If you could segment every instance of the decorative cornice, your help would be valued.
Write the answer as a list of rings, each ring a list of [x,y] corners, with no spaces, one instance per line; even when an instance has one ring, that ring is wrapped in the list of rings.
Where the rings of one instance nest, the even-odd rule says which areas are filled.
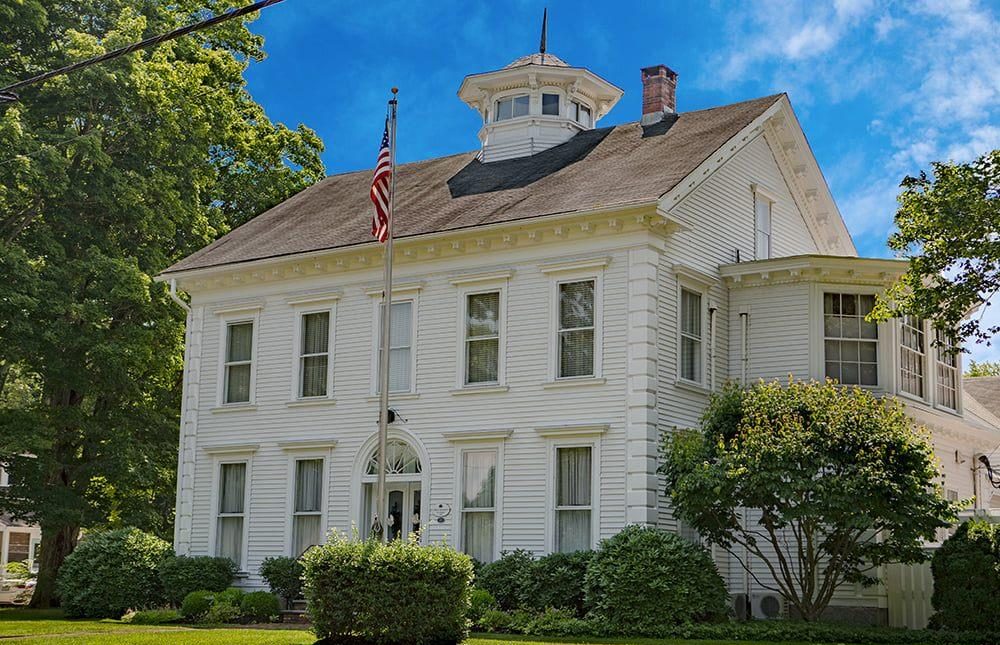
[[[425,283],[421,281],[404,283],[394,283],[392,286],[392,295],[405,295],[419,292],[423,288]],[[382,296],[385,287],[381,285],[373,285],[363,288],[365,294],[373,297]]]
[[[494,441],[502,441],[508,439],[512,434],[514,430],[507,428],[502,429],[484,430],[452,431],[442,433],[446,440],[453,442]]]
[[[324,291],[322,292],[305,292],[292,295],[285,299],[286,304],[295,306],[300,305],[305,305],[318,304],[332,302],[336,302],[343,295],[337,291]]]
[[[577,436],[586,435],[600,435],[606,433],[611,425],[608,424],[572,424],[568,425],[557,425],[537,427],[533,430],[540,436],[545,437]]]
[[[673,272],[682,280],[703,287],[711,287],[720,283],[720,278],[689,266],[677,263],[673,265]]]
[[[476,283],[508,280],[514,275],[514,268],[504,267],[452,274],[448,279],[451,284],[457,286]]]
[[[208,454],[223,454],[246,453],[251,453],[255,452],[259,449],[260,444],[254,444],[247,443],[243,444],[216,444],[199,446],[200,450]]]
[[[583,271],[593,269],[604,269],[609,265],[611,258],[607,256],[576,258],[560,260],[539,265],[539,270],[545,274],[553,273],[577,271]]]
[[[905,260],[816,255],[800,255],[787,257],[722,265],[719,270],[722,277],[730,288],[738,288],[801,282],[823,282],[887,287],[906,271],[908,264]]]
[[[219,306],[212,309],[212,313],[216,315],[227,315],[236,313],[255,312],[264,308],[264,300],[257,300],[247,300],[218,303]]]
[[[334,439],[305,439],[277,443],[278,447],[285,451],[314,450],[331,450],[336,447],[338,442]]]

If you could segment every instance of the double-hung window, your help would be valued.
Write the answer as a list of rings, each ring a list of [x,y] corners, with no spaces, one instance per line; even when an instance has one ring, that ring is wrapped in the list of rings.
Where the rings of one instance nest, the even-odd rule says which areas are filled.
[[[224,394],[223,403],[248,403],[251,399],[252,366],[254,326],[253,321],[230,322],[226,326],[226,351],[224,369]]]
[[[754,204],[755,202],[755,257],[757,260],[768,259],[772,257],[772,202],[768,199],[759,193],[755,193]]]
[[[915,316],[905,315],[900,323],[900,388],[904,392],[921,398],[925,398],[925,375],[926,341],[923,320]]]
[[[467,450],[462,453],[462,497],[461,501],[462,545],[463,551],[480,562],[491,562],[494,556],[497,450]]]
[[[390,335],[389,378],[389,392],[410,392],[412,388],[413,366],[413,314],[414,304],[412,300],[392,302]],[[380,376],[381,356],[381,346],[377,355],[378,362],[376,374]],[[381,377],[376,382],[376,391],[381,387]],[[381,332],[375,341],[380,342]],[[381,331],[381,316],[379,330]],[[380,306],[380,311],[384,308]]]
[[[466,299],[465,344],[465,385],[495,384],[499,383],[500,319],[501,294],[499,290],[490,292],[469,294]]]
[[[234,463],[223,463],[219,465],[219,478],[218,505],[215,552],[217,556],[230,558],[242,571],[243,566],[244,536],[246,513],[245,495],[246,491],[247,462],[236,462]]]
[[[320,458],[295,459],[295,482],[293,506],[292,557],[298,557],[311,546],[322,542],[322,511],[324,460]]]
[[[702,295],[697,292],[682,288],[680,302],[680,377],[685,380],[700,383],[702,379],[703,336],[702,313]]]
[[[866,294],[824,293],[824,347],[826,376],[846,385],[876,386],[878,382],[878,331],[877,324],[864,320],[874,307],[875,296]]]
[[[529,95],[519,95],[502,99],[496,102],[495,109],[495,121],[500,121],[528,115],[529,111]]]
[[[558,285],[558,366],[557,377],[562,378],[595,376],[595,281],[591,280],[564,282]]]
[[[555,454],[556,469],[555,478],[555,550],[561,552],[571,552],[590,549],[592,545],[591,527],[592,501],[592,446],[574,446],[572,447],[557,447]]]
[[[959,360],[955,341],[953,336],[940,330],[936,330],[936,361],[937,391],[936,395],[937,403],[952,410],[958,410]]]
[[[329,390],[330,329],[330,311],[305,313],[301,317],[301,338],[299,360],[299,396],[303,398],[328,396]]]

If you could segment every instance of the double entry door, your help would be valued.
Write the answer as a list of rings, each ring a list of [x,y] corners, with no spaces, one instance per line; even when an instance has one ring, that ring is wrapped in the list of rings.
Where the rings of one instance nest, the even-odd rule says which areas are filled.
[[[385,519],[385,540],[405,539],[409,533],[418,533],[421,525],[421,482],[386,482],[386,499],[385,506],[379,516]],[[373,517],[372,507],[375,503],[375,484],[367,484],[368,488],[366,497],[368,502],[365,517]]]

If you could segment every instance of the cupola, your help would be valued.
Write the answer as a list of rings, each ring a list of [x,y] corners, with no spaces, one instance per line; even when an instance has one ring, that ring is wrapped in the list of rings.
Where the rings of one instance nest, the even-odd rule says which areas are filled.
[[[607,114],[623,95],[622,90],[585,68],[572,66],[558,57],[546,51],[547,29],[547,11],[543,15],[542,32],[539,51],[516,59],[502,69],[465,76],[457,96],[481,115],[483,125],[478,134],[482,145],[480,160],[488,162],[532,155],[565,142],[580,131],[594,128],[598,120]]]

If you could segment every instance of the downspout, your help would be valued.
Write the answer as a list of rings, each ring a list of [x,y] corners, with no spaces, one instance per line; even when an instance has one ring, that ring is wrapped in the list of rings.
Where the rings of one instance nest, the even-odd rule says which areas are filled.
[[[710,390],[714,392],[716,385],[716,319],[717,307],[711,305],[708,310],[709,316],[709,340],[710,344],[709,351],[709,382]]]
[[[172,300],[178,304],[185,312],[190,313],[191,309],[189,305],[178,295],[176,288],[176,279],[172,278],[171,277],[169,285],[169,290],[168,294]]]

